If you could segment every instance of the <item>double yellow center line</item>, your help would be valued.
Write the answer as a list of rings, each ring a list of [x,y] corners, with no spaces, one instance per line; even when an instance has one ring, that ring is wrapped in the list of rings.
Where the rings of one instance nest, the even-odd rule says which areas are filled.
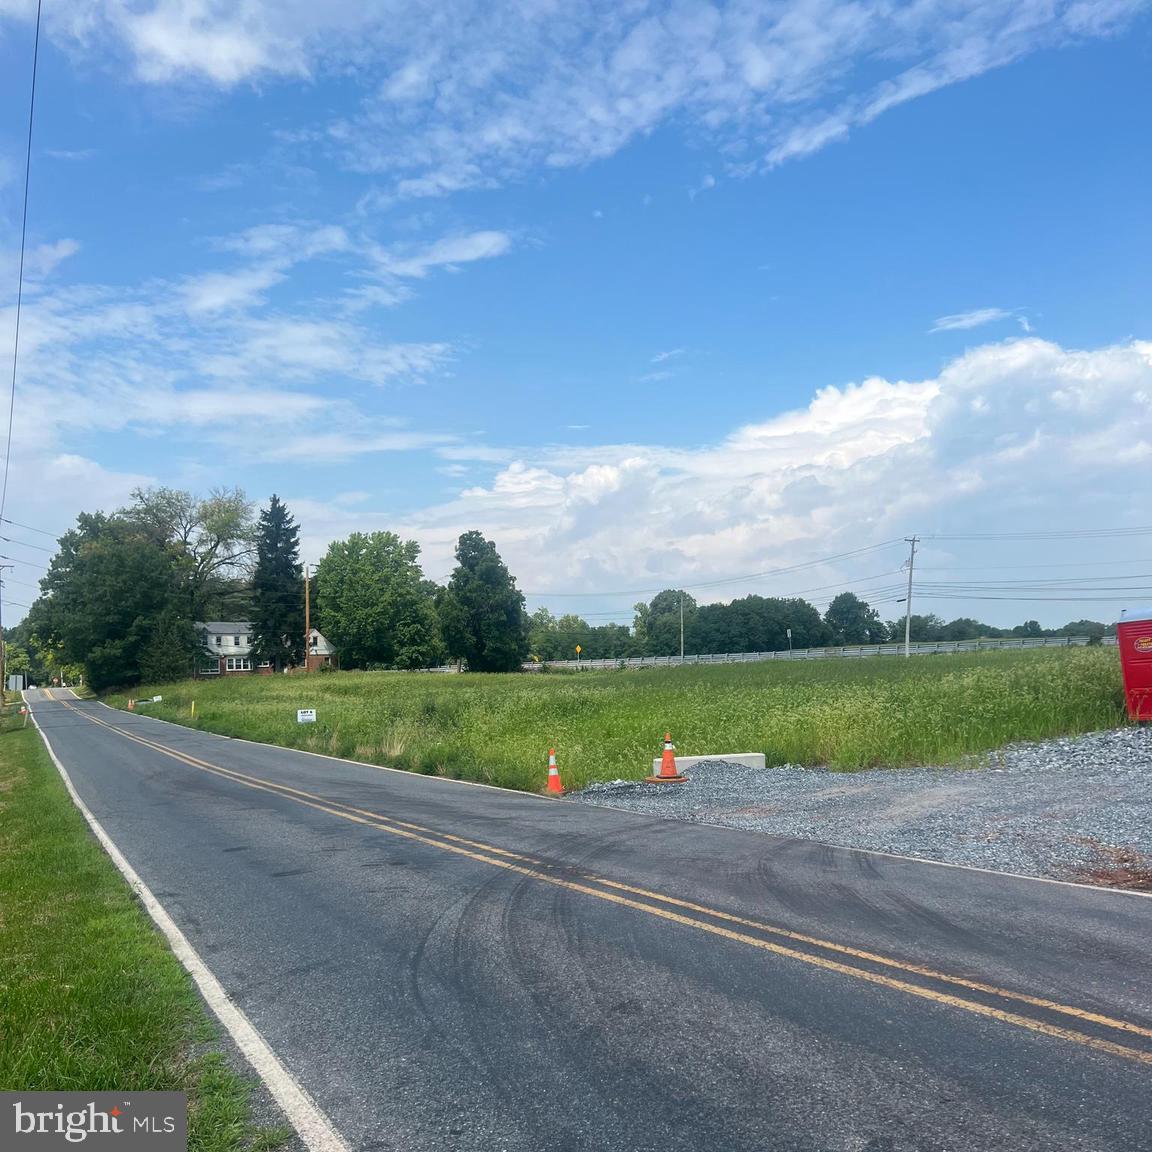
[[[1133,1047],[1108,1038],[1109,1032],[1135,1043],[1152,1039],[1152,1029],[1085,1009],[1026,994],[816,937],[670,896],[430,828],[214,764],[110,724],[63,700],[52,699],[94,724],[187,765],[256,790],[267,792],[328,814],[492,866],[789,959],[1147,1065],[1152,1065],[1152,1047]],[[1081,1031],[1042,1017],[1040,1013],[1093,1026],[1102,1034]],[[998,1006],[995,1002],[1008,1002],[1016,1011]],[[1024,1008],[1034,1009],[1038,1015],[1022,1015]],[[932,984],[918,983],[906,977],[918,977]]]

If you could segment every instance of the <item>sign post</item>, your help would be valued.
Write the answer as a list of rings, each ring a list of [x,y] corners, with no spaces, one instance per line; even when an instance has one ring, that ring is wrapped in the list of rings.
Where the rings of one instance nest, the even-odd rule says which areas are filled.
[[[577,659],[578,668],[579,670],[582,649],[581,645],[577,644],[575,648]]]
[[[301,724],[308,723],[316,723],[316,709],[297,709],[297,722]]]

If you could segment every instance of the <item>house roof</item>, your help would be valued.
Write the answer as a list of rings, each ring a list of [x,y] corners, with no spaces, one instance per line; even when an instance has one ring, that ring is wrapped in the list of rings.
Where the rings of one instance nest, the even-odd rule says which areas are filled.
[[[250,632],[252,628],[251,622],[223,621],[210,621],[206,622],[197,622],[196,627],[203,629],[210,634],[232,634]]]

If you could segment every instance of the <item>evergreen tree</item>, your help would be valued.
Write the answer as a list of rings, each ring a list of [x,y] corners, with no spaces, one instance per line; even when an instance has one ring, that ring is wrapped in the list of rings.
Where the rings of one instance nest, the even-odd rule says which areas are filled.
[[[252,584],[253,617],[252,622],[252,655],[254,663],[270,662],[275,670],[304,662],[304,635],[303,575],[299,555],[299,528],[285,505],[274,494],[267,508],[261,511],[258,524],[256,546],[257,557]]]
[[[513,578],[497,552],[494,542],[485,540],[479,531],[470,531],[460,537],[456,549],[457,566],[438,603],[444,638],[451,656],[465,660],[472,671],[508,672],[518,670],[528,653],[527,620],[523,596],[517,589]]]

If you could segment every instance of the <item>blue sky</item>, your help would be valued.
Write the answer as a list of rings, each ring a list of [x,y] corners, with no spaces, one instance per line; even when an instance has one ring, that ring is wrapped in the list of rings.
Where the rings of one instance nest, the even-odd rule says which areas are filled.
[[[1152,449],[1152,242],[1147,189],[1152,186],[1152,16],[1137,0],[1066,3],[595,3],[306,5],[295,0],[91,2],[46,11],[33,156],[29,272],[8,516],[59,531],[82,509],[118,506],[135,484],[240,485],[260,501],[276,490],[298,512],[311,558],[348,531],[389,528],[421,540],[429,576],[444,576],[459,531],[484,528],[537,603],[626,617],[636,589],[698,583],[701,598],[800,592],[844,580],[866,594],[897,581],[901,546],[774,577],[740,578],[906,536],[1068,531],[1144,525]],[[1109,575],[1099,601],[984,601],[956,588],[921,608],[1000,621],[1111,616],[1119,574],[1144,574],[1152,537],[928,542],[923,565],[944,580],[1031,581]],[[28,0],[0,0],[0,346],[10,347],[32,13]],[[43,553],[19,552],[31,583]]]

